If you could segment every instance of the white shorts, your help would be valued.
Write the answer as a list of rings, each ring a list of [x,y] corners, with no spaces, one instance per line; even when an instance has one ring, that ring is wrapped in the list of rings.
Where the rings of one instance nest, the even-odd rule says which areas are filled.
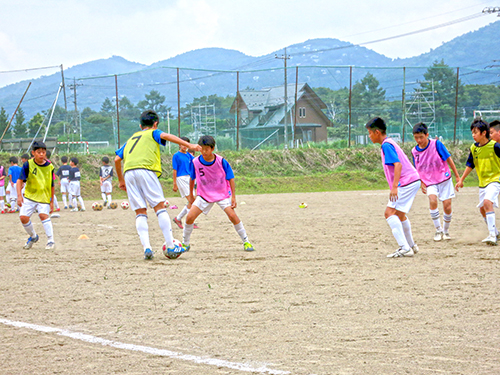
[[[455,198],[455,194],[453,182],[451,178],[439,184],[427,186],[427,196],[432,195],[436,195],[439,199],[440,201],[444,201],[453,198]]]
[[[189,196],[190,190],[190,176],[181,176],[176,178],[176,182],[178,189],[179,192],[182,198]]]
[[[483,188],[479,188],[479,204],[477,205],[478,209],[484,205],[484,200],[486,199],[490,201],[495,205],[493,206],[499,208],[498,203],[498,196],[500,192],[500,183],[496,182],[492,182],[485,187]]]
[[[112,185],[110,180],[107,180],[103,182],[101,186],[101,192],[104,193],[111,193],[112,191]]]
[[[38,212],[39,215],[42,214],[50,215],[50,204],[36,202],[25,198],[23,200],[23,205],[20,207],[20,211],[19,215],[22,216],[26,216],[30,217],[34,214],[32,213]]]
[[[70,181],[69,184],[69,188],[68,190],[70,195],[75,196],[77,197],[81,195],[80,186],[80,181]]]
[[[215,202],[208,202],[199,196],[198,195],[193,203],[193,205],[197,206],[206,216],[208,214],[215,203],[219,205],[223,211],[226,207],[231,207],[231,198],[227,198],[223,200]]]
[[[153,208],[165,201],[165,199],[161,185],[155,172],[143,169],[128,170],[124,176],[128,198],[131,207],[134,211],[143,208],[147,208],[147,204]]]
[[[0,197],[1,197],[5,196],[5,188],[6,187],[2,186],[0,188]]]
[[[419,190],[421,186],[420,180],[419,180],[403,187],[398,187],[398,198],[395,202],[389,201],[387,206],[395,209],[401,212],[408,213],[410,210],[415,197]]]
[[[17,195],[17,190],[16,186],[12,187],[9,183],[9,188],[8,186],[7,191],[9,191],[11,201],[12,200],[17,200],[18,196]]]
[[[61,193],[68,193],[69,191],[69,179],[67,178],[62,178],[61,181],[61,185],[60,189]]]

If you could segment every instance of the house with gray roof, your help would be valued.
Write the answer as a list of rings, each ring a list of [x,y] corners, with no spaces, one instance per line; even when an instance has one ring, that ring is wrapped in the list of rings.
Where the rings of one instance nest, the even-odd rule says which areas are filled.
[[[298,84],[296,94],[296,84],[288,84],[287,91],[287,108],[285,108],[284,91],[284,86],[265,88],[258,90],[247,89],[239,91],[238,96],[233,102],[230,112],[234,114],[239,105],[240,132],[240,143],[243,148],[253,148],[268,137],[264,144],[271,144],[278,145],[284,143],[285,115],[287,116],[287,132],[289,141],[296,140],[303,142],[319,142],[327,140],[327,127],[334,126],[324,112],[327,106],[307,83]]]

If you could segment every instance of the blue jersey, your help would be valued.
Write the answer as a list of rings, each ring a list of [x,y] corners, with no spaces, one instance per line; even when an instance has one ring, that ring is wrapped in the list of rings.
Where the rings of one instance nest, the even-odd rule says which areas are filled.
[[[190,175],[190,165],[191,165],[194,158],[190,153],[183,153],[179,151],[173,155],[172,161],[172,165],[173,169],[177,171],[177,177],[186,176],[186,175]]]
[[[15,165],[10,167],[9,166],[8,175],[11,176],[12,176],[12,183],[14,183],[15,184],[19,178],[22,168],[19,166]]]
[[[226,176],[226,180],[234,179],[234,173],[230,165],[227,161],[227,160],[223,158],[222,162],[222,166],[225,172]],[[192,162],[190,165],[190,177],[193,181],[194,180],[196,179],[196,175],[194,165]],[[215,163],[215,158],[212,162],[208,162],[204,160],[202,155],[200,155],[199,158],[200,163],[206,166],[209,166]]]
[[[381,147],[385,157],[385,164],[388,165],[394,165],[394,163],[398,163],[402,162],[400,161],[394,146],[387,142],[383,143]]]
[[[153,131],[152,136],[153,134],[153,139],[159,144],[163,146],[165,146],[166,142],[167,141],[161,138],[161,134],[164,133],[164,132],[158,129],[157,129]],[[115,151],[115,154],[123,160],[124,158],[124,149],[126,145],[126,142],[121,148]],[[145,128],[147,129],[142,129],[145,130],[149,130],[149,128]]]

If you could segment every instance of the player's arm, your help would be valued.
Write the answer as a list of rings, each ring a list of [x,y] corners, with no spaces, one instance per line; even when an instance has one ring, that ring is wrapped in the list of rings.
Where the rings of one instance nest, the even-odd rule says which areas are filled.
[[[122,165],[121,163],[122,159],[121,157],[117,155],[115,158],[114,163],[115,161],[115,167],[119,184],[119,188],[122,190],[126,191],[126,188],[124,178],[122,172]]]
[[[174,135],[168,133],[162,132],[160,136],[162,138],[161,139],[187,147],[189,149],[193,149],[196,151],[200,151],[201,153],[201,146],[199,145],[192,144],[185,141]]]
[[[19,178],[17,181],[16,185],[17,195],[17,203],[19,207],[21,207],[23,203],[23,198],[22,190],[24,186],[24,181],[23,181]]]
[[[455,186],[455,188],[458,193],[459,189],[459,188],[463,188],[463,182],[473,169],[469,166],[467,166],[463,174],[458,180]]]
[[[390,201],[391,201],[395,202],[398,198],[398,186],[401,175],[402,169],[402,163],[400,162],[395,162],[394,165],[394,176],[392,188],[390,192]]]
[[[457,169],[455,164],[452,158],[450,156],[447,160],[448,165],[455,175],[457,182],[460,177],[460,176]]]
[[[234,178],[233,178],[229,180],[229,183],[231,191],[231,206],[233,209],[237,207],[236,197],[235,188],[235,182]]]
[[[177,176],[177,170],[175,169],[173,169],[173,191],[176,192],[178,191],[178,187],[176,182]]]
[[[189,189],[189,194],[187,198],[190,204],[191,204],[191,206],[195,199],[194,196],[194,192],[195,180],[191,178],[190,180]]]

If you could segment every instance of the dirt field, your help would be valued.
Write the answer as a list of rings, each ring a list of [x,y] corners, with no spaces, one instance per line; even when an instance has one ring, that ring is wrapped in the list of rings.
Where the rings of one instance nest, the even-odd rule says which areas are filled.
[[[409,217],[421,252],[413,258],[386,259],[397,246],[383,217],[388,191],[322,193],[238,196],[239,214],[257,251],[246,254],[235,231],[219,207],[197,221],[201,228],[193,233],[191,251],[176,260],[167,260],[159,250],[163,240],[154,214],[150,210],[149,221],[152,243],[158,251],[152,262],[144,261],[132,211],[64,212],[54,221],[57,250],[44,251],[45,237],[39,218],[32,218],[41,239],[30,251],[21,249],[27,237],[16,215],[0,215],[1,242],[0,283],[0,374],[198,374],[209,375],[255,373],[292,374],[500,374],[500,249],[480,244],[488,232],[476,208],[477,189],[467,188],[455,199],[451,234],[454,240],[444,243],[433,243],[433,228],[426,197],[419,193]],[[182,239],[181,229],[174,228],[174,237]],[[38,326],[15,327],[17,321]],[[309,208],[299,208],[299,202],[308,202]],[[55,332],[43,332],[45,326],[53,328]],[[170,200],[180,206],[181,198]],[[90,239],[77,240],[82,233]],[[169,210],[170,216],[180,211]]]

